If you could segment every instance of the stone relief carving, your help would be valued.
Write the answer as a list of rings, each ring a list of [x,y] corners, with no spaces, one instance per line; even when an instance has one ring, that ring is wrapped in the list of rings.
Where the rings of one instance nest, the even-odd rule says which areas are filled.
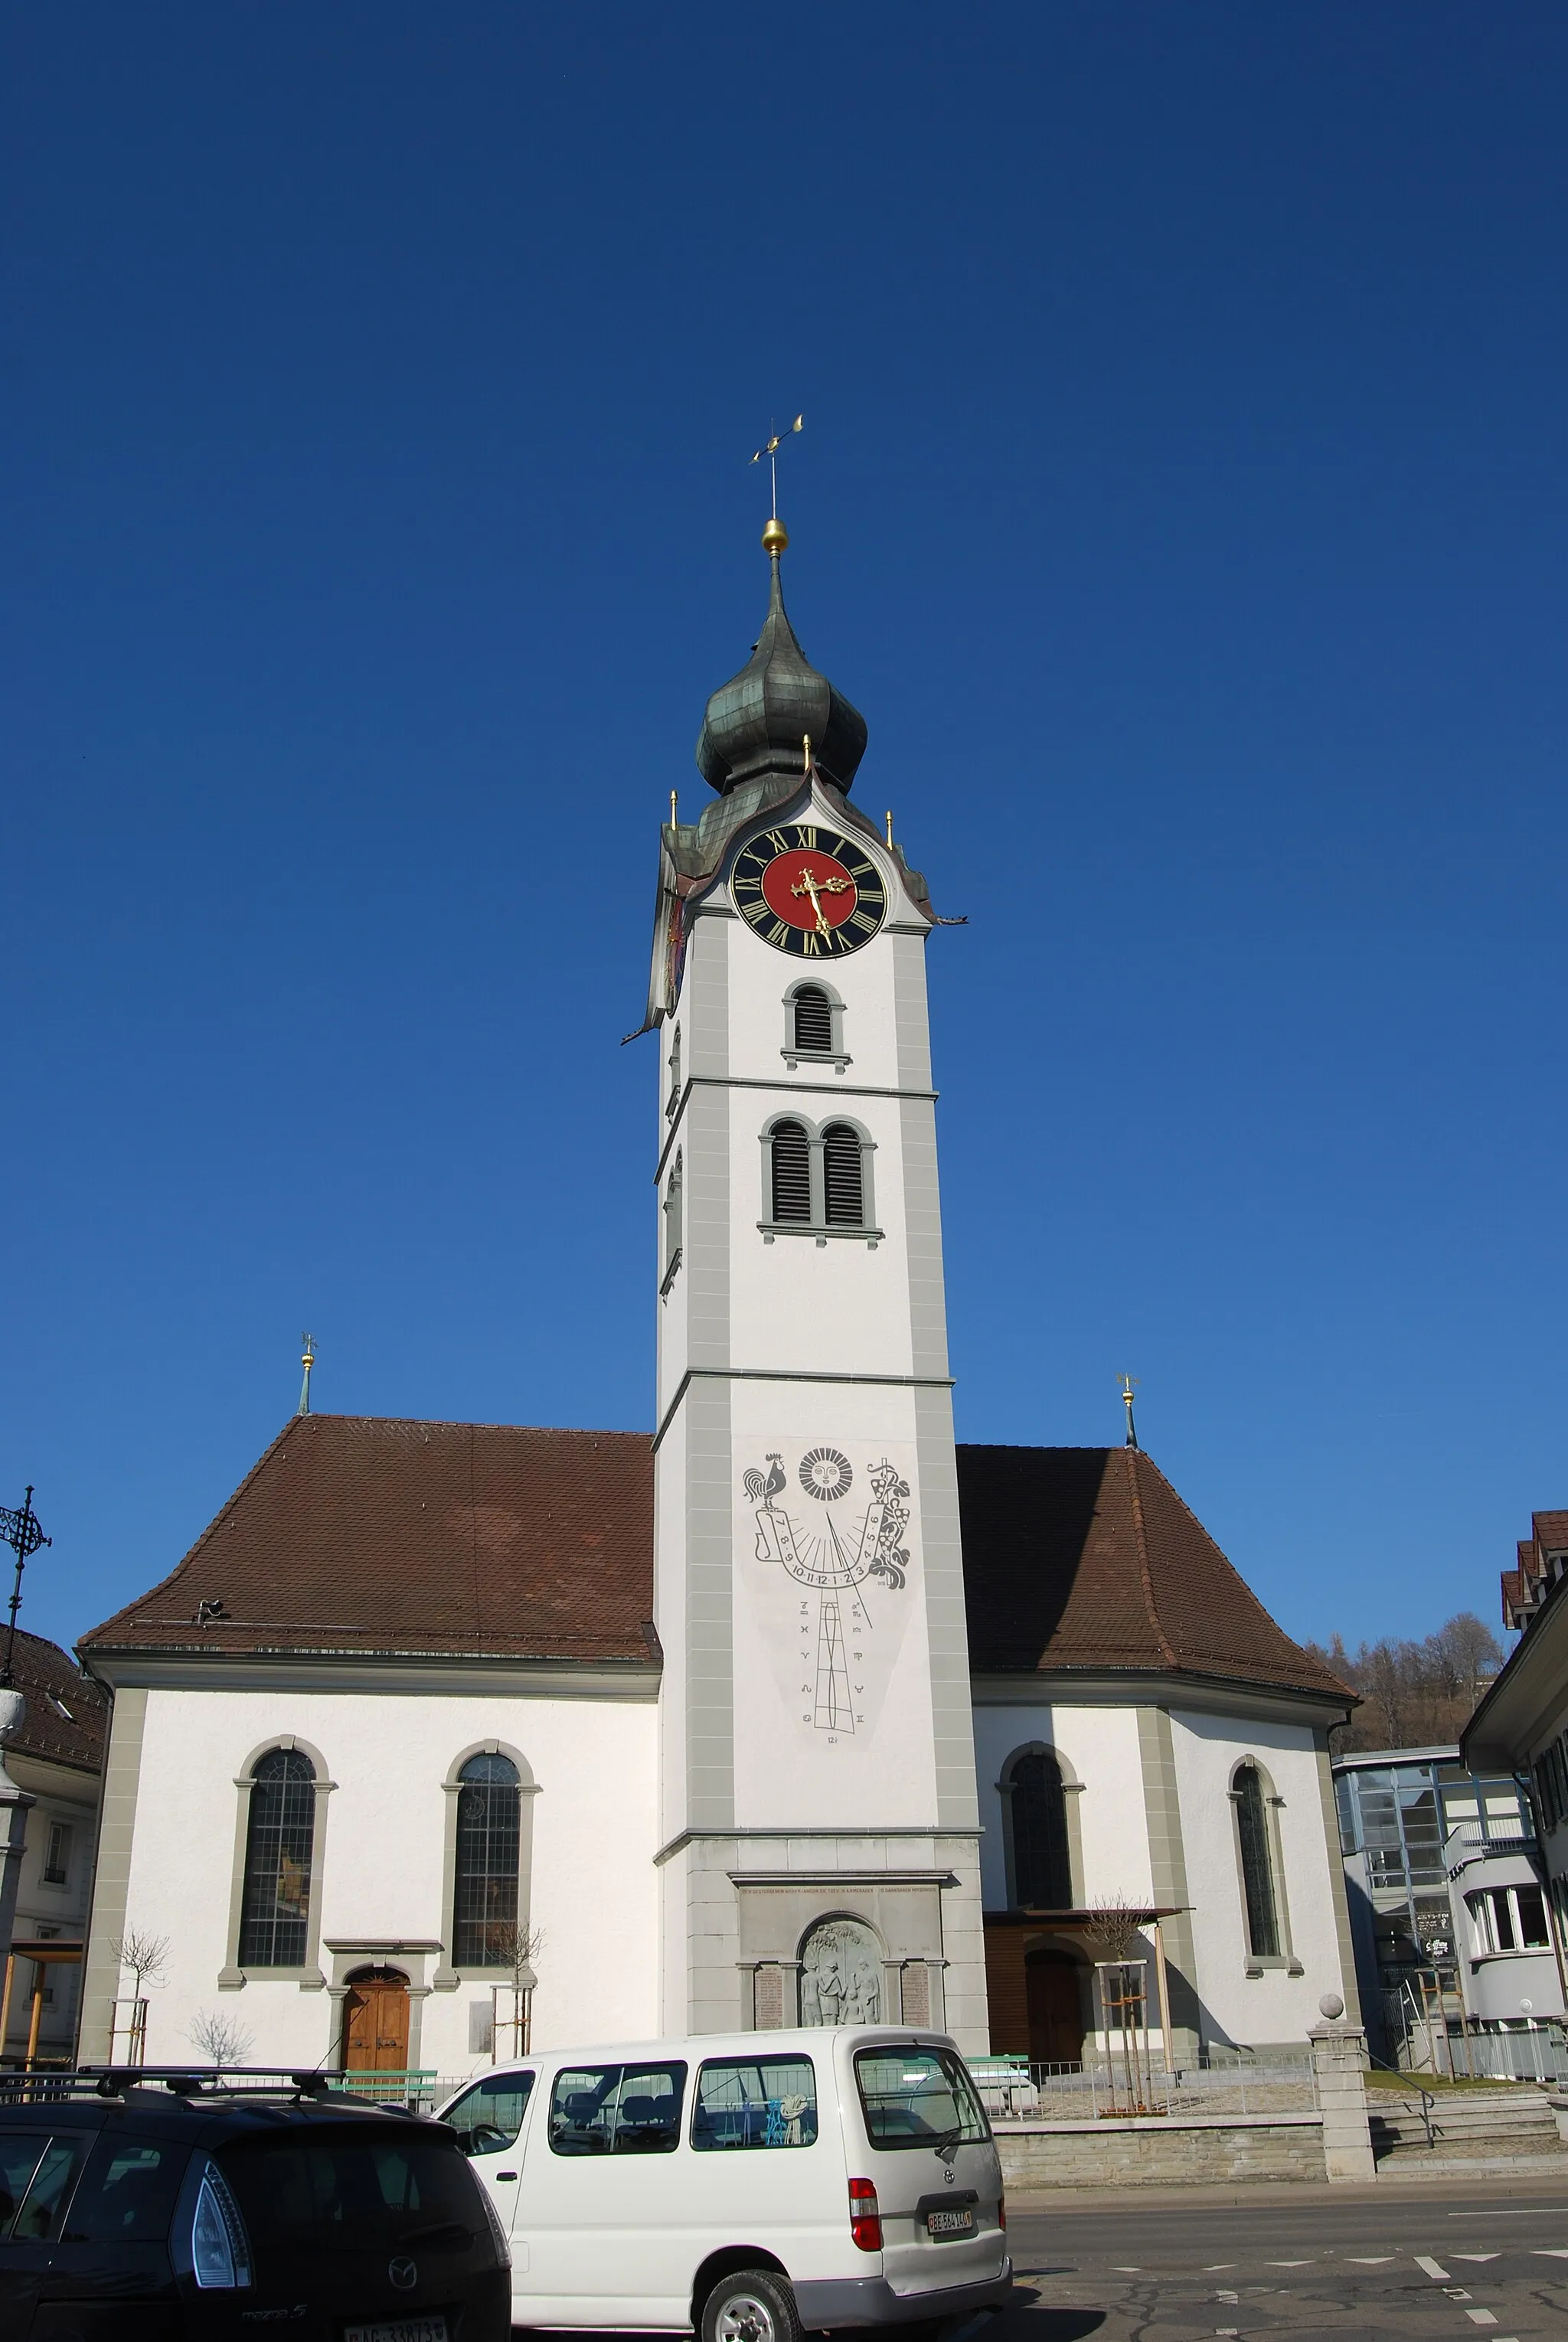
[[[848,1919],[829,1919],[812,1928],[803,1947],[800,1987],[802,2026],[839,2026],[880,2023],[882,2012],[882,1977],[880,1956],[874,1935],[862,1923]]]

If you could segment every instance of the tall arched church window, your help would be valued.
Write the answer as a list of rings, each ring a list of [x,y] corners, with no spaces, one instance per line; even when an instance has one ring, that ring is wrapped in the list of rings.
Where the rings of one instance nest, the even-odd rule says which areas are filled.
[[[509,1758],[497,1753],[483,1753],[467,1759],[458,1776],[452,1957],[454,1967],[505,1966],[510,1957],[509,1937],[519,1920],[518,1902],[521,1798],[517,1769]]]
[[[795,1047],[804,1052],[828,1054],[834,1049],[834,1024],[832,1007],[827,993],[821,986],[807,984],[798,986],[793,996],[793,1038]]]
[[[1254,1959],[1273,1959],[1280,1957],[1280,1929],[1268,1816],[1263,1786],[1257,1766],[1248,1763],[1239,1767],[1233,1777],[1232,1794],[1235,1809],[1242,1877],[1250,1951]]]
[[[810,1145],[804,1126],[796,1121],[784,1121],[775,1126],[771,1135],[771,1158],[772,1216],[774,1221],[808,1223],[811,1218]]]
[[[315,1776],[309,1759],[297,1749],[276,1748],[265,1753],[252,1768],[238,1953],[240,1967],[297,1967],[305,1963],[316,1797]]]
[[[1009,1777],[1012,1793],[1009,1800],[1014,1899],[1019,1907],[1042,1910],[1064,1910],[1074,1907],[1066,1803],[1060,1764],[1051,1752],[1034,1749],[1014,1759]]]
[[[860,1226],[864,1223],[864,1190],[861,1135],[849,1125],[833,1124],[823,1132],[823,1142],[825,1219],[828,1226]]]

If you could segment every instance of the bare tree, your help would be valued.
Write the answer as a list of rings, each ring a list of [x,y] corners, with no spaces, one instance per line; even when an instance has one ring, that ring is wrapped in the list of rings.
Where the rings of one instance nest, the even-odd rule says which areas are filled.
[[[216,2069],[236,2067],[251,2050],[254,2037],[235,2016],[224,2011],[199,2010],[185,2036]]]
[[[1350,1652],[1337,1633],[1328,1647],[1308,1644],[1309,1653],[1361,1695],[1363,1705],[1346,1726],[1338,1727],[1330,1736],[1334,1754],[1373,1748],[1438,1745],[1456,1740],[1504,1656],[1494,1636],[1473,1612],[1463,1612],[1421,1640],[1384,1637]]]
[[[122,1969],[130,1971],[135,1999],[143,1999],[148,1987],[159,1987],[165,1979],[170,1947],[168,1937],[153,1935],[145,1929],[128,1927],[122,1935],[111,1939],[110,1947]]]
[[[528,2050],[526,2001],[535,1982],[534,1965],[544,1941],[543,1931],[524,1921],[494,1923],[485,1930],[489,1966],[506,1968],[513,1998],[512,2055],[523,2055]],[[499,2043],[493,2043],[493,2054],[500,2055]]]
[[[1140,1974],[1143,1963],[1136,1958],[1141,1934],[1149,1916],[1146,1909],[1118,1896],[1094,1907],[1081,1935],[1094,1955],[1100,1977],[1103,2012],[1107,2028],[1107,2057],[1111,2056],[1109,2029],[1114,2017],[1122,2037],[1122,2057],[1128,2108],[1140,2107],[1144,2101],[1142,2051],[1135,2039],[1145,2016],[1144,1994]]]

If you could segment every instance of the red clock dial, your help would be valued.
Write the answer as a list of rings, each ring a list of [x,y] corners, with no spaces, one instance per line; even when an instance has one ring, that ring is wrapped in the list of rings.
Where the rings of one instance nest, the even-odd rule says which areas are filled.
[[[879,934],[888,909],[880,869],[858,841],[816,824],[793,823],[756,834],[738,853],[731,880],[734,899],[740,915],[764,943],[799,957],[833,957],[853,953]]]
[[[820,930],[822,921],[831,929],[843,925],[856,908],[858,897],[855,881],[841,861],[822,850],[796,849],[775,856],[769,863],[763,878],[762,893],[770,908],[794,928]]]

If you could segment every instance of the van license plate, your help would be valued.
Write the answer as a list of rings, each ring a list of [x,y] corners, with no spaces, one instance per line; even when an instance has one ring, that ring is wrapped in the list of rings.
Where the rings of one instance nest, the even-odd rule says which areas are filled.
[[[448,2342],[448,2327],[444,2316],[436,2315],[352,2323],[344,2327],[343,2342]]]
[[[974,2231],[974,2213],[972,2207],[934,2208],[926,2214],[927,2229],[931,2236],[944,2236],[972,2235]]]

